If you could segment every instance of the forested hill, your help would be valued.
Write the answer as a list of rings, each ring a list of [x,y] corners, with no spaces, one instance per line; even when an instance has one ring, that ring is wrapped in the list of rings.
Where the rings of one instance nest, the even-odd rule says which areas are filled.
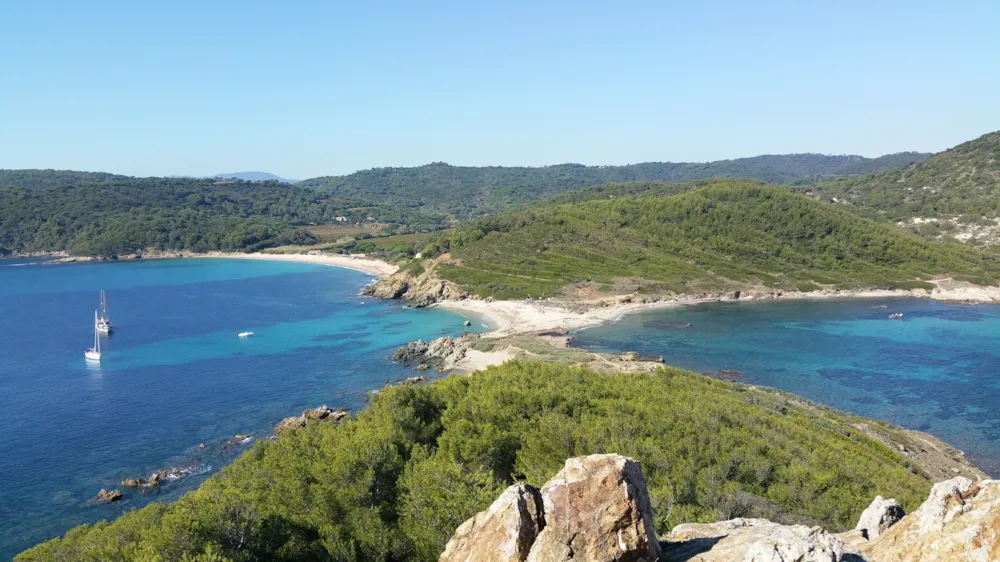
[[[220,250],[253,249],[278,243],[311,241],[311,235],[295,230],[294,225],[331,220],[338,207],[314,193],[275,182],[262,189],[260,184],[236,181],[226,182],[180,178],[110,178],[103,182],[63,185],[56,187],[0,188],[0,253],[63,250],[79,255],[113,256],[151,248],[160,249]]]
[[[631,279],[635,290],[646,292],[694,293],[726,291],[757,286],[785,289],[814,290],[821,286],[905,288],[930,286],[923,281],[937,274],[954,274],[978,283],[993,283],[998,267],[981,252],[967,246],[930,242],[899,228],[854,215],[844,209],[792,193],[788,189],[746,180],[717,180],[675,195],[640,195],[559,205],[538,205],[482,218],[432,243],[424,254],[451,252],[450,259],[437,265],[437,274],[477,294],[502,298],[557,296],[568,284],[589,281],[606,291],[622,279]]]
[[[393,233],[424,232],[441,229],[448,225],[440,214],[421,213],[419,209],[340,197],[276,180],[174,177],[135,177],[95,172],[28,170],[0,170],[0,257],[16,253],[66,251],[74,255],[115,256],[148,249],[204,251],[209,250],[252,251],[283,244],[310,244],[318,241],[305,229],[311,225],[377,223],[385,231]]]
[[[674,182],[717,177],[749,178],[775,183],[805,182],[809,183],[824,179],[864,174],[901,166],[923,159],[927,154],[907,152],[870,159],[858,156],[832,156],[813,154],[769,155],[704,163],[648,163],[620,166],[590,166],[567,164],[544,167],[466,167],[437,163],[411,168],[378,168],[338,177],[321,177],[301,181],[299,185],[347,198],[377,200],[387,203],[422,207],[428,211],[459,214],[480,214],[555,196],[568,190],[612,182],[661,180]]]
[[[921,162],[857,178],[825,183],[800,189],[819,199],[852,206],[855,211],[884,219],[918,225],[924,235],[953,235],[965,240],[977,236],[984,242],[996,242],[997,220],[1000,215],[1000,131],[996,131],[929,157]]]
[[[128,176],[99,172],[85,172],[69,170],[37,169],[18,169],[14,170],[0,169],[0,188],[15,187],[25,189],[31,189],[49,187],[55,187],[83,183],[100,183],[128,181],[134,179]]]

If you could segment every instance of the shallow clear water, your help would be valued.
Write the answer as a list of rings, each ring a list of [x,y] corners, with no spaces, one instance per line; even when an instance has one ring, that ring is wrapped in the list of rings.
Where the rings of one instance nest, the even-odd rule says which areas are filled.
[[[462,333],[462,317],[438,310],[403,310],[399,305],[357,296],[371,276],[345,269],[307,264],[237,260],[200,259],[100,264],[26,265],[39,260],[0,260],[0,487],[0,559],[6,559],[37,542],[64,532],[76,524],[108,518],[152,500],[170,500],[191,489],[250,445],[228,445],[235,433],[266,437],[277,420],[318,404],[361,408],[367,390],[412,373],[386,360],[393,348],[409,341]],[[127,488],[122,503],[98,506],[91,499],[100,488],[116,488],[125,477],[147,477],[153,470],[172,467],[187,467],[193,474],[164,486],[158,496],[145,496]],[[115,332],[103,342],[101,366],[89,368],[82,353],[91,344],[93,315],[102,288],[107,291]],[[250,329],[256,335],[243,341],[235,334]]]
[[[1000,306],[950,304],[924,300],[835,300],[700,305],[658,310],[625,317],[617,322],[580,331],[572,345],[610,352],[629,350],[664,356],[666,363],[696,371],[738,370],[744,373],[739,380],[778,388],[845,411],[928,432],[963,450],[990,475],[1000,474]],[[904,320],[887,319],[892,312],[903,312]]]

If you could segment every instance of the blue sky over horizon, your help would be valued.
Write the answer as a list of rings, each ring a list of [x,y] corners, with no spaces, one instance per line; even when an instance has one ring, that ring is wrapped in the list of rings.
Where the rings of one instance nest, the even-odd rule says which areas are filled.
[[[412,166],[440,160],[459,165],[623,164],[650,161],[704,161],[772,153],[811,152],[873,156],[907,150],[938,151],[1000,128],[1000,3],[993,0],[841,2],[760,1],[650,2],[424,2],[216,1],[132,2],[101,0],[86,2],[0,2],[0,168],[66,168],[140,175],[200,175],[258,169],[297,179],[382,166]]]

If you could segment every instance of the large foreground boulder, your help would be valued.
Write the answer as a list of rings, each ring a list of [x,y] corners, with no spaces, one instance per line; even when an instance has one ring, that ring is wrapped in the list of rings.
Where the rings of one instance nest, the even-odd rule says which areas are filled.
[[[544,525],[542,497],[538,489],[525,484],[517,484],[510,487],[486,510],[478,514],[461,525],[447,544],[444,552],[440,558],[440,562],[468,562],[472,561],[493,562],[524,562],[534,542]]]
[[[462,524],[448,543],[440,562],[653,562],[659,559],[660,551],[652,524],[650,504],[645,480],[638,462],[620,455],[608,454],[568,459],[564,468],[539,491],[527,485],[510,486],[488,509]]]
[[[965,477],[957,477],[934,485],[928,499],[916,510],[891,527],[880,537],[872,542],[866,551],[870,559],[877,562],[903,560],[910,562],[963,561],[974,562],[992,562],[1000,560],[1000,481],[986,480],[975,483]]]
[[[529,562],[587,561],[602,562],[651,562],[659,559],[660,549],[652,523],[652,516],[646,483],[638,461],[615,454],[605,454],[568,459],[563,469],[543,487],[542,494],[545,510],[545,526],[532,548],[528,558]]]
[[[663,560],[673,562],[847,562],[863,561],[859,551],[841,541],[838,537],[819,528],[800,525],[783,525],[763,519],[737,519],[705,524],[684,524],[676,526],[666,538]]]

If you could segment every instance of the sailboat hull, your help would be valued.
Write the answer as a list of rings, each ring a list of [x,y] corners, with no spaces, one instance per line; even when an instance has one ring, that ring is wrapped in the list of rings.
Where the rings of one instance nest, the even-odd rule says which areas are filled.
[[[89,361],[100,361],[101,357],[100,352],[90,351],[85,351],[85,359]]]

